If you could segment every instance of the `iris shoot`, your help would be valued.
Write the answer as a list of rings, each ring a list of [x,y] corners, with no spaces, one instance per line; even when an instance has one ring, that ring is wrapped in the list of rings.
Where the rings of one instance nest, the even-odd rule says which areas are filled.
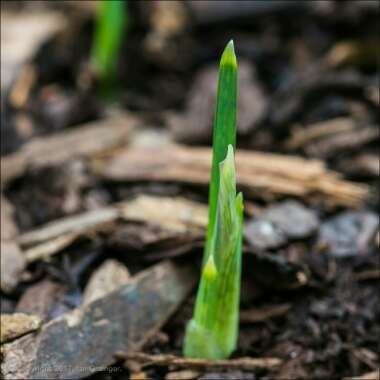
[[[213,152],[209,198],[209,220],[203,264],[193,317],[187,325],[184,344],[184,353],[186,357],[210,359],[223,359],[229,357],[236,347],[238,336],[241,266],[241,254],[243,219],[243,199],[241,193],[236,196],[236,178],[234,154],[236,139],[237,74],[237,64],[232,40],[224,50],[221,60],[220,65],[213,138]]]

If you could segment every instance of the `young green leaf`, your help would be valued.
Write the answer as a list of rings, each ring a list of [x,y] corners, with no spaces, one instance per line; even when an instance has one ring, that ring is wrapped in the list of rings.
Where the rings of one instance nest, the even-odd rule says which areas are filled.
[[[108,80],[112,78],[115,72],[118,52],[127,22],[127,14],[125,5],[125,1],[119,0],[102,0],[99,5],[95,28],[94,43],[92,49],[91,59],[97,73],[102,80]]]
[[[221,57],[219,75],[215,116],[214,120],[213,141],[213,153],[209,194],[209,218],[206,243],[204,257],[204,264],[210,252],[212,237],[214,233],[217,209],[217,204],[219,184],[219,163],[225,158],[228,145],[232,145],[235,150],[236,143],[236,119],[237,97],[237,62],[235,54],[233,41],[231,40],[227,45]]]
[[[184,346],[184,355],[188,357],[215,359],[222,359],[227,357],[235,350],[238,336],[241,263],[241,252],[243,213],[243,203],[242,194],[236,195],[236,179],[233,147],[229,144],[226,159],[219,164],[219,183],[215,226],[206,263],[203,267],[197,295],[193,319],[187,324]]]
[[[184,355],[190,357],[212,359],[222,359],[228,357],[236,347],[238,334],[240,287],[241,265],[241,252],[243,213],[243,201],[241,193],[236,197],[236,181],[234,157],[234,151],[236,140],[237,73],[237,65],[233,43],[231,40],[223,52],[220,65],[213,138],[213,154],[209,195],[209,220],[203,266],[198,290],[193,319],[187,324],[184,346]]]

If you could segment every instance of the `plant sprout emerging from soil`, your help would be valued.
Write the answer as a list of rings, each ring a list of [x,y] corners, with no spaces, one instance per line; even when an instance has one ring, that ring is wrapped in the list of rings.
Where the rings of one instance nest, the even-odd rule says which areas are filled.
[[[213,155],[209,196],[209,222],[201,276],[193,318],[187,325],[184,346],[184,355],[188,357],[211,359],[225,359],[235,350],[238,336],[241,265],[241,250],[243,219],[243,199],[241,193],[236,196],[236,181],[234,155],[236,137],[237,65],[233,42],[230,41],[224,51],[220,63],[218,89],[213,138]]]
[[[101,0],[99,4],[96,21],[93,45],[91,55],[91,60],[97,74],[102,81],[105,82],[112,80],[115,75],[117,58],[124,31],[128,20],[125,4],[127,2],[120,0]]]

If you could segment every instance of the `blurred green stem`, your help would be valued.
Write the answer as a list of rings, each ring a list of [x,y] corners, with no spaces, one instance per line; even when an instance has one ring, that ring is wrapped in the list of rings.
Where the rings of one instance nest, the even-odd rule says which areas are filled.
[[[112,93],[112,89],[116,84],[116,70],[120,46],[123,38],[126,38],[126,35],[122,36],[128,24],[128,15],[126,5],[126,1],[116,0],[101,0],[98,5],[94,36],[94,40],[91,55],[91,62],[100,81],[100,92],[108,96]]]

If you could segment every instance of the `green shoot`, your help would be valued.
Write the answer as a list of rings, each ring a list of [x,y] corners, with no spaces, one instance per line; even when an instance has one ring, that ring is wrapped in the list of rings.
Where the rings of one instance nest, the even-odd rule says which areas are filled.
[[[234,147],[236,136],[236,119],[237,67],[232,40],[227,46],[222,56],[220,69],[214,131],[212,172],[211,177],[209,203],[209,222],[204,261],[195,305],[194,316],[187,326],[184,344],[184,353],[186,357],[213,359],[225,359],[235,350],[238,336],[241,265],[241,252],[243,221],[243,201],[242,194],[236,195],[236,178],[234,158]]]
[[[204,258],[204,264],[210,252],[212,237],[214,233],[217,209],[217,204],[219,184],[219,163],[225,158],[228,145],[232,145],[235,150],[236,143],[236,119],[237,97],[237,63],[232,39],[227,45],[221,57],[219,75],[217,96],[213,136],[213,153],[209,194],[209,218]]]
[[[96,72],[96,73],[103,82],[111,81],[115,76],[118,53],[123,36],[123,31],[124,31],[128,21],[125,4],[125,1],[119,0],[102,0],[99,4],[95,28],[94,40],[91,55],[91,60]]]

